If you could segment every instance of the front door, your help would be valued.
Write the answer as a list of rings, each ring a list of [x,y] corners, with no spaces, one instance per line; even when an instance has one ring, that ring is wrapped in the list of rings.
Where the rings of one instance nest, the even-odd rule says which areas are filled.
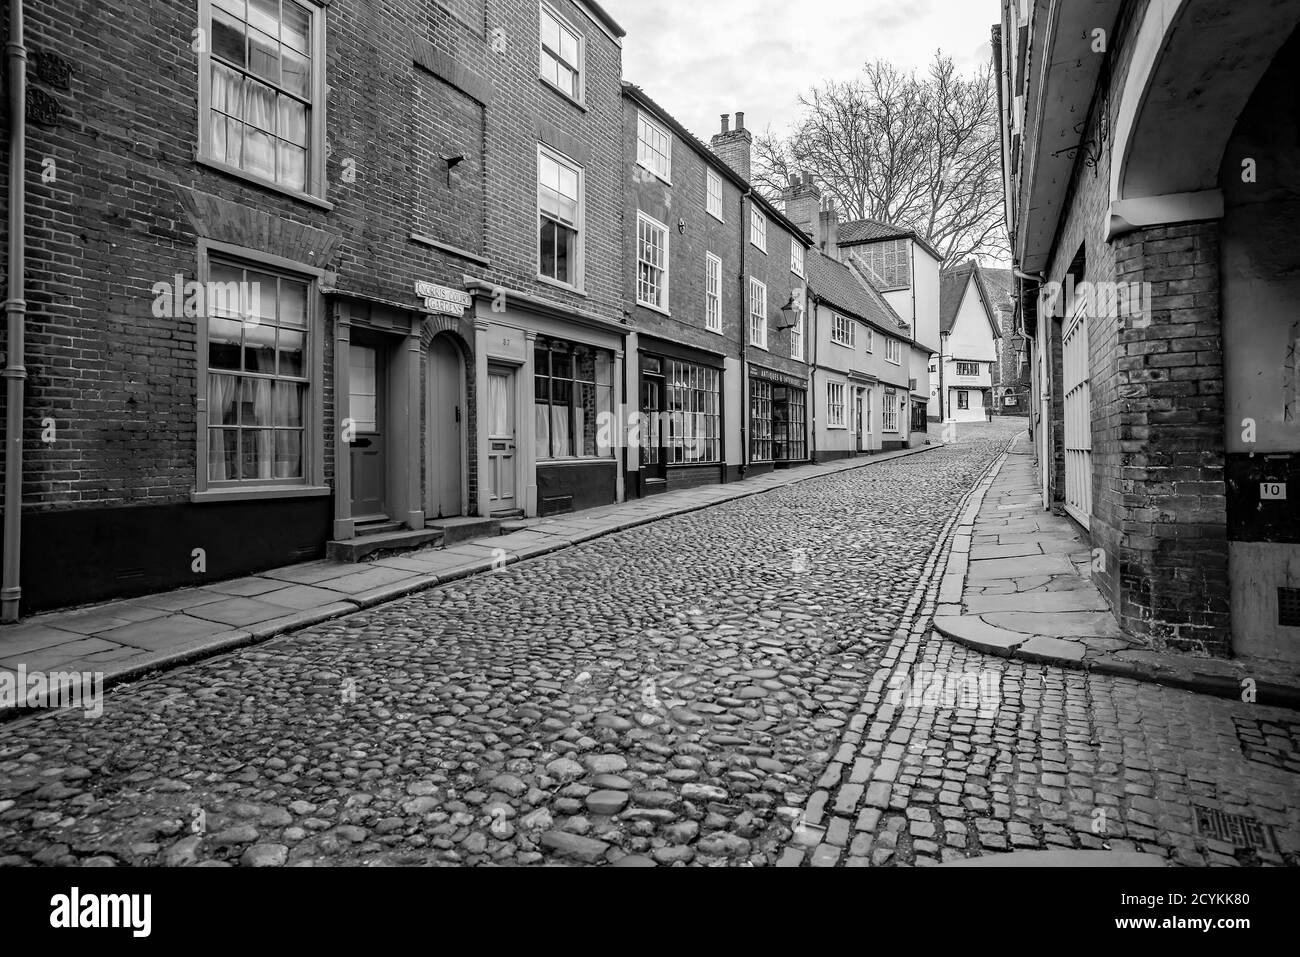
[[[516,375],[515,370],[502,367],[490,367],[488,381],[488,409],[489,443],[488,481],[491,514],[499,514],[517,510],[517,476]]]
[[[856,393],[855,410],[855,415],[857,439],[857,451],[861,453],[867,450],[866,444],[866,428],[864,398],[864,390],[859,389]]]
[[[350,345],[349,398],[349,415],[352,439],[350,447],[352,494],[352,518],[359,524],[387,521],[385,425],[386,414],[384,354],[374,345],[355,342]]]
[[[663,426],[665,403],[665,379],[660,373],[661,365],[658,359],[645,359],[641,383],[641,407],[642,421],[639,435],[643,494],[653,494],[666,490],[668,451],[665,447],[666,431]]]
[[[1063,340],[1063,372],[1066,496],[1066,510],[1086,528],[1090,526],[1093,498],[1092,481],[1092,427],[1088,319],[1085,306],[1081,303],[1076,315],[1067,327]]]
[[[463,416],[462,365],[459,351],[446,335],[434,337],[429,350],[430,403],[429,408],[429,516],[444,519],[462,516],[464,512],[462,485]]]

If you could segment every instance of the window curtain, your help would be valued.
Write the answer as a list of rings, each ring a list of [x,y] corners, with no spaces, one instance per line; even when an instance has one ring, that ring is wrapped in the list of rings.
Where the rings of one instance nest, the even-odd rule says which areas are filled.
[[[210,375],[209,432],[211,438],[209,444],[209,480],[214,481],[226,481],[238,478],[238,467],[234,457],[237,453],[237,444],[228,442],[229,438],[237,435],[236,431],[213,428],[222,425],[237,425],[238,419],[237,396],[239,381],[238,377],[226,375]]]
[[[276,479],[302,478],[302,433],[298,431],[279,431],[277,435],[275,465]],[[299,385],[280,383],[275,390],[274,422],[278,426],[285,426],[296,429],[302,426],[302,389]]]

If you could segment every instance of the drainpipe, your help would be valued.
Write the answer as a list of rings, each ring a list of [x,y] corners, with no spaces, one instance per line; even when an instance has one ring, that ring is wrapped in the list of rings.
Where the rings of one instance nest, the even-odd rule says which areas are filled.
[[[27,306],[24,295],[25,235],[25,111],[27,51],[24,42],[23,0],[10,0],[9,42],[6,47],[9,68],[10,124],[8,292],[6,303],[8,363],[3,373],[7,391],[3,548],[3,571],[0,583],[0,620],[9,623],[19,619],[21,592],[20,575],[23,442],[23,412],[26,371],[24,363],[24,329]]]
[[[741,268],[740,282],[741,292],[740,298],[742,313],[741,332],[742,390],[742,463],[740,469],[740,476],[743,480],[747,475],[751,462],[750,435],[751,424],[750,413],[748,350],[749,298],[748,266],[749,224],[745,218],[746,202],[752,195],[752,189],[747,189],[740,198]]]
[[[806,331],[811,343],[811,361],[809,384],[809,393],[811,397],[812,414],[809,426],[811,461],[816,464],[818,419],[817,410],[817,398],[818,390],[816,377],[818,357],[817,319],[822,300],[809,286],[808,298],[811,306]]]

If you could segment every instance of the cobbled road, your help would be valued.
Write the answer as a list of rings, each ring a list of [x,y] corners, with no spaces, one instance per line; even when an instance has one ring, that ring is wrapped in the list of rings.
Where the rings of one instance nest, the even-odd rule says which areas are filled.
[[[1096,808],[1106,808],[1133,845],[1199,864],[1213,854],[1161,806],[1165,765],[1179,761],[1181,711],[1167,710],[1165,726],[1134,726],[1144,707],[1180,692],[1104,680],[988,659],[1007,701],[991,714],[884,707],[886,676],[901,662],[980,658],[928,634],[921,599],[934,551],[961,500],[1011,439],[1013,425],[963,427],[957,443],[634,529],[112,690],[98,719],[63,711],[0,726],[0,865],[633,865],[920,864],[1020,847],[1097,846]],[[1295,795],[1286,779],[1242,798],[1295,828]],[[1215,723],[1234,706],[1195,697],[1200,722]],[[1215,752],[1208,761],[1226,776],[1236,767]],[[1183,787],[1214,788],[1212,770],[1197,785],[1183,771]],[[1104,796],[1094,777],[1108,774],[1114,794]]]

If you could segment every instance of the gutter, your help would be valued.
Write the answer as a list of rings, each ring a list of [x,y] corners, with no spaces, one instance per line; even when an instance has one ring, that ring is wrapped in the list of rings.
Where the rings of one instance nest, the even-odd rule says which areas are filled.
[[[24,335],[27,306],[24,287],[25,248],[26,50],[24,39],[23,0],[10,0],[9,43],[5,46],[9,69],[10,119],[8,296],[5,302],[7,321],[7,364],[3,373],[7,396],[5,444],[3,551],[3,571],[0,577],[0,620],[9,623],[19,620],[21,595],[21,527],[23,463],[23,419],[26,372]]]

